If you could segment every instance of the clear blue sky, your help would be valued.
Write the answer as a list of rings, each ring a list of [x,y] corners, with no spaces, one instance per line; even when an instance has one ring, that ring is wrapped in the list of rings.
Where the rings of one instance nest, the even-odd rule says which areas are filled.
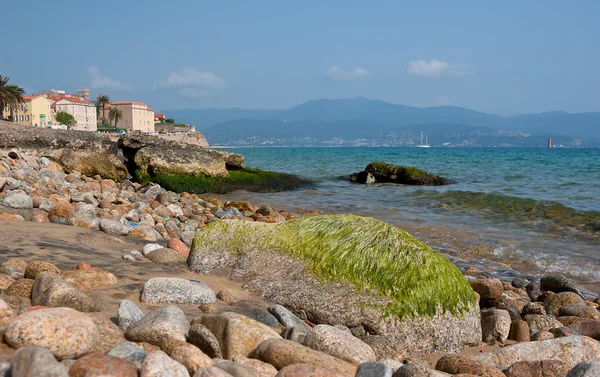
[[[36,1],[8,1],[1,6],[3,37],[0,46],[0,73],[32,93],[51,88],[75,91],[81,84],[91,87],[93,96],[102,91],[115,100],[142,100],[155,109],[217,107],[286,108],[310,99],[364,96],[405,105],[430,106],[451,104],[504,115],[553,110],[576,112],[600,111],[600,2],[595,0],[570,2],[560,1],[311,1],[134,1],[40,0]]]

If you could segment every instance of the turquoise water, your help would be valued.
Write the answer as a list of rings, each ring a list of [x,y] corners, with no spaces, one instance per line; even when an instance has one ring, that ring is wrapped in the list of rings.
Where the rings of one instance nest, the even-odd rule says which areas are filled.
[[[505,278],[519,274],[563,273],[589,289],[600,292],[600,163],[600,149],[580,149],[394,148],[243,148],[230,150],[245,155],[246,166],[295,174],[313,181],[314,185],[291,192],[264,194],[241,192],[224,195],[225,199],[245,199],[260,203],[268,203],[279,209],[296,211],[314,209],[324,213],[352,213],[373,217],[401,226],[446,255],[461,267],[473,265],[487,269]],[[362,170],[372,160],[414,166],[452,179],[456,183],[441,187],[414,187],[389,184],[357,185],[339,177]]]

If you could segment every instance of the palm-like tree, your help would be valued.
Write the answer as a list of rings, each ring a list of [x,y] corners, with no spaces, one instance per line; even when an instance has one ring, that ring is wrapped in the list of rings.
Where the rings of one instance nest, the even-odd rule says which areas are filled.
[[[102,116],[103,120],[106,116],[105,111],[105,106],[110,103],[110,97],[106,95],[101,93],[97,96],[96,100],[97,118],[100,119],[100,109],[102,109]]]
[[[14,108],[20,103],[24,103],[24,99],[25,91],[21,88],[16,85],[8,85],[10,78],[5,76],[0,75],[0,118],[3,118],[3,113],[5,106],[9,106],[11,109],[11,115]]]
[[[109,112],[109,122],[115,121],[114,122],[114,124],[117,129],[118,127],[118,121],[122,119],[123,117],[122,111],[118,108],[116,107],[112,107]]]

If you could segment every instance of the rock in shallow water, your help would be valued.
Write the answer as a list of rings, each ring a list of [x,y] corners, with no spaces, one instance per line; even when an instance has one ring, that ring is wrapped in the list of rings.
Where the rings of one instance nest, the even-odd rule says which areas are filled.
[[[19,348],[27,346],[39,346],[47,348],[59,359],[70,358],[76,358],[86,353],[92,348],[96,331],[96,325],[87,315],[68,308],[52,308],[24,313],[11,320],[7,325],[4,337],[7,343],[14,348]]]
[[[157,277],[149,280],[145,283],[141,295],[140,301],[145,303],[158,304],[166,303],[181,304],[212,304],[216,303],[216,297],[213,291],[204,282],[196,280],[188,280],[179,278]]]

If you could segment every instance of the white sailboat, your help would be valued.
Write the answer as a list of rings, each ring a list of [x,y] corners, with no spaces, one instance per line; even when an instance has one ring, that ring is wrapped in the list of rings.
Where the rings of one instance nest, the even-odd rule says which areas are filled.
[[[427,141],[428,135],[425,135],[425,144],[423,144],[423,131],[421,131],[421,143],[416,147],[423,148],[430,148],[430,146]]]

